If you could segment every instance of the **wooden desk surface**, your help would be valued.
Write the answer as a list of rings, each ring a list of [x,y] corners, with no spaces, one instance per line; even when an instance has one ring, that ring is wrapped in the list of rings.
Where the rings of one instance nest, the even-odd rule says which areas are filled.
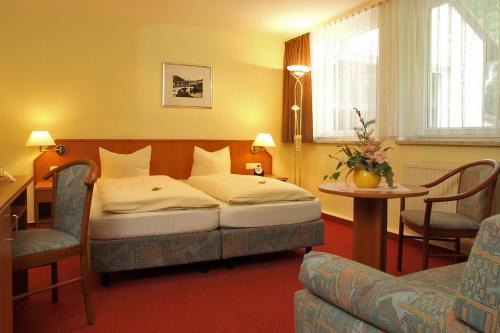
[[[13,176],[17,179],[15,182],[4,181],[0,181],[0,211],[2,211],[10,205],[18,196],[22,191],[26,189],[33,179],[33,177],[29,176]]]

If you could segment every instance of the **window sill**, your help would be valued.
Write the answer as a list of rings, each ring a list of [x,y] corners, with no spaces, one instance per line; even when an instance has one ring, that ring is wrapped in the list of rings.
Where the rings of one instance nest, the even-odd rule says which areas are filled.
[[[446,146],[450,146],[473,147],[500,147],[500,141],[496,140],[455,140],[457,141],[450,140],[444,141],[446,140],[434,140],[412,139],[407,139],[403,140],[397,140],[394,142],[398,145],[423,145]]]

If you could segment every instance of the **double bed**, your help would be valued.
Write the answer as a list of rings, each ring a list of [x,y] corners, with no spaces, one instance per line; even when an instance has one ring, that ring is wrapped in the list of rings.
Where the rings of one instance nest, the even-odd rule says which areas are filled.
[[[142,140],[138,142],[133,140],[93,140],[90,148],[87,140],[58,140],[68,146],[68,155],[63,159],[90,158],[99,163],[99,146],[121,153],[131,153],[145,144],[151,144],[152,150],[149,174],[168,175],[174,178],[184,180],[178,182],[205,192],[215,202],[215,206],[195,207],[171,207],[165,210],[153,211],[141,211],[134,208],[126,213],[110,212],[108,201],[103,202],[98,181],[92,201],[90,220],[90,251],[92,271],[102,275],[104,284],[109,283],[109,273],[122,271],[200,262],[205,264],[212,261],[250,255],[302,248],[309,250],[313,246],[323,244],[324,232],[319,200],[312,197],[308,198],[259,202],[232,202],[226,198],[219,198],[208,190],[188,180],[193,162],[193,150],[197,146],[212,151],[228,146],[231,150],[230,173],[241,174],[245,172],[244,163],[258,161],[271,173],[271,156],[265,151],[257,155],[249,154],[251,141]],[[38,168],[56,163],[47,156],[38,160]],[[270,183],[278,180],[251,176],[252,181]],[[172,160],[176,165],[169,164],[170,155],[163,151],[176,152],[177,157]],[[132,143],[126,149],[116,146],[116,141]],[[287,184],[286,188],[295,185]],[[80,148],[85,143],[85,149]]]

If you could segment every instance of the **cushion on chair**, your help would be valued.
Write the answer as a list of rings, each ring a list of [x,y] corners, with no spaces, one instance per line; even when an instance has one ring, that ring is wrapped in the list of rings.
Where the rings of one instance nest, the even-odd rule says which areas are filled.
[[[61,249],[79,244],[79,240],[67,233],[54,229],[34,229],[32,230],[22,230],[13,232],[14,241],[12,243],[12,258],[52,251]]]
[[[458,288],[454,307],[455,316],[481,332],[500,332],[500,219],[500,214],[487,219],[482,223],[481,228],[476,238],[464,271],[463,278]]]
[[[479,222],[469,217],[462,215],[454,213],[439,211],[432,211],[431,216],[430,227],[434,229],[453,230],[478,230],[480,226]],[[417,210],[406,210],[401,212],[401,215],[406,222],[419,227],[424,227],[424,218],[425,212]]]
[[[485,208],[487,201],[487,195],[488,193],[487,188],[470,197],[457,201],[457,213],[469,217],[478,221],[481,221],[488,217],[485,213]],[[480,183],[484,181],[492,174],[493,168],[491,165],[478,165],[466,169],[460,179],[459,190],[460,193],[464,193],[477,187]]]
[[[454,295],[457,289],[466,264],[465,262],[426,270],[402,276],[400,279],[417,286],[424,287],[452,295]]]

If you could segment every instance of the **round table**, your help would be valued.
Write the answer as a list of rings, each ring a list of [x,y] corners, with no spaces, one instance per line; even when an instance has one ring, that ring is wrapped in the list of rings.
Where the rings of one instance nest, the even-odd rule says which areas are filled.
[[[386,248],[387,226],[387,200],[394,198],[416,197],[428,194],[429,190],[425,187],[410,185],[405,185],[397,184],[396,189],[390,189],[386,186],[381,186],[375,189],[366,189],[358,188],[352,183],[342,183],[326,183],[319,186],[321,192],[354,198],[353,220],[354,224],[353,241],[353,259],[364,264],[378,269],[384,271],[386,270]]]

